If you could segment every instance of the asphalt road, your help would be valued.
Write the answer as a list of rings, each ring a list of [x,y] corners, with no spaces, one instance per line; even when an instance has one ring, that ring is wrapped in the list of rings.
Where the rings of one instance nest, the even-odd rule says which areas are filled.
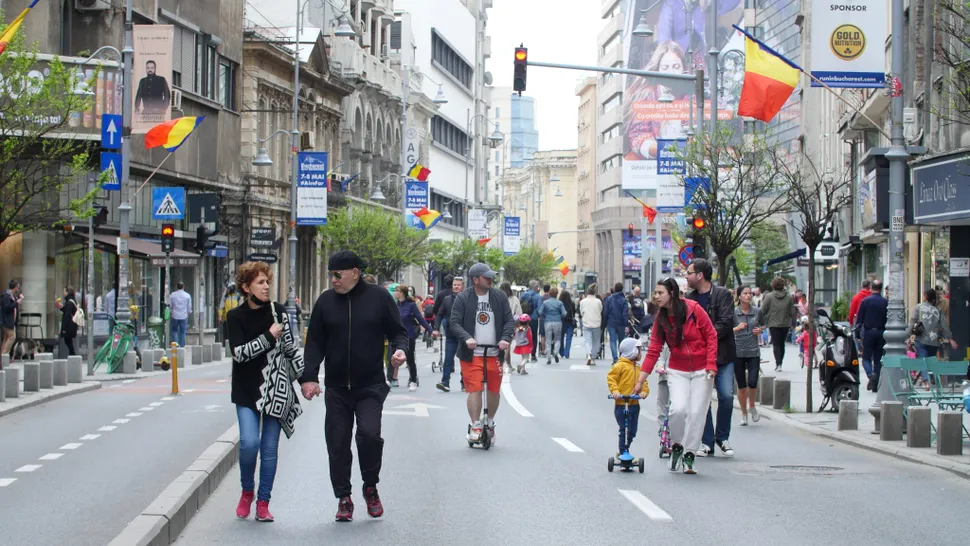
[[[237,420],[229,400],[229,363],[180,370],[180,396],[171,398],[171,376],[105,383],[104,388],[58,400],[0,418],[0,545],[44,545],[101,546],[108,543],[217,438]]]
[[[970,505],[970,484],[950,474],[823,440],[766,419],[748,428],[734,427],[731,440],[737,453],[735,458],[697,459],[698,476],[669,472],[657,455],[654,400],[651,396],[641,417],[641,432],[631,451],[646,458],[646,474],[607,473],[606,461],[615,452],[616,428],[605,385],[607,362],[590,371],[577,359],[550,366],[540,363],[529,377],[512,376],[503,390],[503,404],[497,418],[497,443],[489,452],[468,448],[464,436],[467,420],[464,394],[436,392],[428,366],[431,356],[418,349],[423,385],[415,394],[396,388],[386,403],[384,422],[385,454],[380,491],[385,504],[385,516],[375,521],[366,516],[356,465],[354,473],[355,522],[334,523],[336,504],[330,487],[323,433],[324,411],[322,401],[307,403],[292,441],[282,440],[280,465],[271,507],[278,521],[271,525],[235,519],[234,510],[240,489],[237,472],[231,473],[182,533],[178,545],[345,544],[535,544],[541,541],[581,545],[630,541],[735,544],[955,544],[966,538],[965,507]],[[510,387],[519,406],[509,403]]]

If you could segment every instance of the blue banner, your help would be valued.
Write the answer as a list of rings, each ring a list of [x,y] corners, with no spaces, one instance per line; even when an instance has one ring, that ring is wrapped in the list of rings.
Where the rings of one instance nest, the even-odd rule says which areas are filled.
[[[521,243],[521,221],[520,217],[505,217],[504,222],[504,251],[506,255],[514,255],[520,251]]]
[[[429,206],[429,198],[430,192],[428,183],[414,180],[410,180],[405,183],[405,193],[406,207],[408,211],[413,212]],[[411,213],[408,218],[408,223],[413,227],[420,229],[425,229],[424,225],[418,217]]]
[[[296,225],[323,225],[327,224],[328,191],[327,187],[328,169],[328,152],[298,152],[298,159]]]
[[[685,163],[683,159],[683,151],[686,147],[687,143],[687,139],[657,139],[657,175],[683,174],[685,170]]]

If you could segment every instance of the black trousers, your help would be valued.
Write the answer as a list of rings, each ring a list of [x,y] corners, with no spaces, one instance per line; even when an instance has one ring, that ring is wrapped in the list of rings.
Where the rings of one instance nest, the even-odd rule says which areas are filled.
[[[68,350],[68,355],[72,356],[76,355],[76,350],[74,344],[75,338],[71,337],[63,337],[65,345]]]
[[[325,424],[325,435],[327,443],[331,481],[335,497],[339,498],[352,495],[351,474],[353,459],[351,448],[351,440],[355,422],[357,426],[355,437],[361,475],[364,487],[372,487],[378,484],[382,462],[384,441],[381,436],[381,425],[383,404],[391,389],[387,384],[382,383],[374,386],[348,390],[340,388],[326,388],[324,396],[326,409]]]
[[[769,332],[776,364],[778,367],[782,366],[784,358],[789,328],[785,327],[770,327]]]
[[[408,348],[406,352],[406,360],[409,372],[409,383],[418,383],[417,375],[416,356],[416,348],[417,338],[410,338]],[[385,363],[386,377],[388,382],[393,381],[395,369],[392,364],[390,358],[393,352],[389,347],[388,352],[388,357]]]

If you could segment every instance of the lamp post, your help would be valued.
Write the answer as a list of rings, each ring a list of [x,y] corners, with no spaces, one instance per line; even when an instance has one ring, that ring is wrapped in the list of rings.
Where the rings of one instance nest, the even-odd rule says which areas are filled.
[[[129,262],[128,241],[130,237],[130,215],[131,207],[129,203],[128,187],[130,174],[132,103],[131,85],[132,81],[133,35],[132,0],[126,0],[125,17],[125,43],[122,52],[123,89],[122,122],[122,168],[120,184],[121,202],[118,208],[120,228],[117,250],[118,268],[118,285],[116,291],[116,311],[115,318],[117,323],[129,325],[131,317],[128,290]],[[94,359],[89,355],[89,369]]]
[[[469,226],[468,213],[470,209],[468,204],[469,200],[469,164],[471,160],[470,153],[471,143],[479,134],[472,135],[472,122],[480,118],[489,123],[488,117],[482,114],[471,115],[471,109],[467,109],[466,143],[464,156],[465,168],[465,199],[464,238],[469,236],[468,230]],[[498,123],[495,121],[495,130],[488,138],[490,147],[495,148],[503,142],[504,137],[498,129]],[[479,155],[476,154],[476,161]]]
[[[436,95],[432,101],[435,104],[444,104],[448,102],[443,90],[443,86],[422,72],[414,70],[406,65],[402,65],[401,128],[401,139],[400,162],[402,171],[401,176],[402,183],[406,181],[410,168],[407,158],[407,109],[410,90],[411,78],[417,75],[422,75],[438,85],[438,90]],[[402,219],[406,226],[409,222],[408,211],[406,203],[406,195],[402,193],[400,208],[401,208]]]

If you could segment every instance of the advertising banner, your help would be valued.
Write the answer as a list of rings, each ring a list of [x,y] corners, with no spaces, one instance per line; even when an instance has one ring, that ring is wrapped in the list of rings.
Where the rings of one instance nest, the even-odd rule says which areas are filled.
[[[328,202],[327,188],[328,152],[298,152],[297,202],[296,225],[323,225],[327,224]]]
[[[405,191],[406,207],[409,212],[417,211],[425,207],[429,207],[429,184],[426,182],[422,182],[414,180],[409,180],[405,185]],[[425,229],[424,225],[420,219],[413,214],[409,214],[407,220],[408,224],[417,229]]]
[[[687,139],[657,139],[657,175],[683,174],[685,169],[685,163],[682,157],[683,151],[686,147],[687,143]]]
[[[642,239],[640,230],[634,230],[632,237],[629,230],[623,229],[623,243],[622,258],[623,270],[629,272],[629,271],[640,272],[642,261]]]
[[[830,87],[853,88],[885,88],[886,57],[885,48],[887,17],[887,2],[880,0],[814,0],[811,4],[811,72],[813,76]],[[821,87],[818,83],[812,81],[812,87]]]
[[[504,251],[506,255],[513,255],[519,253],[521,246],[521,226],[520,217],[505,217],[504,226]]]
[[[473,209],[469,211],[468,220],[468,233],[470,238],[474,240],[479,240],[488,237],[488,232],[487,217],[488,211],[481,209]]]
[[[174,30],[173,25],[134,25],[133,30],[134,51],[133,64],[133,81],[137,82],[134,87],[132,115],[132,134],[144,134],[155,125],[171,120],[171,89]]]

